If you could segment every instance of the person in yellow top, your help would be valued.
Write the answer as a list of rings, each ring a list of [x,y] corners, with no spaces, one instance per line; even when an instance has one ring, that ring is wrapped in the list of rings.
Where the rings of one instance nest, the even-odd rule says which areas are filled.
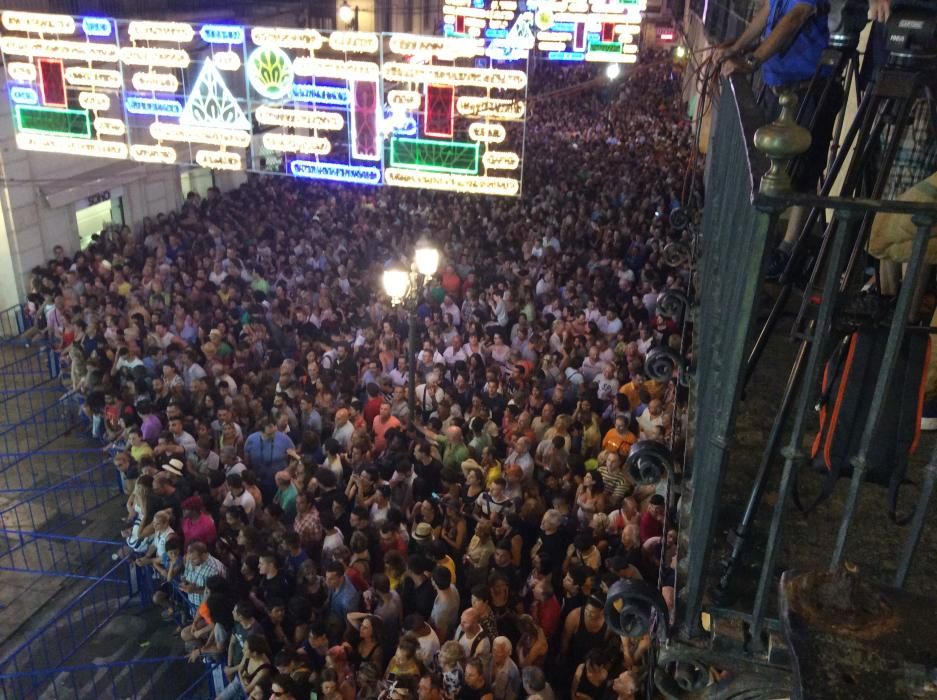
[[[130,430],[128,433],[131,457],[135,462],[139,463],[143,457],[149,456],[153,454],[153,449],[147,442],[143,440],[140,430]]]

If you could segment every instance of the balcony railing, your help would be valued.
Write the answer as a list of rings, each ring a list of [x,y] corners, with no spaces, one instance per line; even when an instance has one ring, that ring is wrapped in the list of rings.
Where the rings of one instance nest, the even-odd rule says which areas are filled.
[[[754,147],[755,133],[765,121],[747,77],[736,75],[722,81],[709,152],[707,193],[702,232],[701,274],[702,282],[696,314],[695,372],[691,387],[691,412],[696,418],[691,457],[683,485],[681,536],[676,624],[669,642],[662,647],[655,673],[657,685],[668,697],[713,697],[714,686],[712,669],[728,670],[733,692],[747,691],[738,697],[782,697],[790,693],[789,657],[778,612],[779,569],[790,565],[781,554],[782,540],[795,546],[799,533],[790,517],[792,486],[808,462],[804,445],[815,425],[812,415],[820,393],[820,376],[833,348],[834,323],[840,319],[844,290],[839,289],[851,255],[873,215],[886,213],[911,214],[917,231],[908,265],[888,328],[888,345],[876,383],[865,430],[874,435],[883,418],[885,390],[893,379],[931,229],[937,221],[937,205],[854,197],[798,194],[771,179],[786,172],[787,160],[775,154],[773,161]],[[779,428],[782,461],[773,453],[775,503],[763,507],[764,522],[748,552],[754,579],[748,591],[728,603],[712,596],[719,577],[722,533],[717,531],[718,518],[733,504],[726,491],[727,467],[734,456],[733,469],[738,467],[739,418],[747,409],[743,396],[747,366],[766,289],[764,279],[768,254],[775,244],[774,232],[784,211],[795,205],[829,216],[824,260],[803,295],[811,300],[810,321],[800,330],[802,371],[790,380],[790,417]],[[860,493],[867,489],[862,468],[855,468],[836,523],[810,523],[811,527],[826,527],[837,533],[821,561],[812,560],[814,569],[842,570],[848,538],[856,539],[856,508]],[[890,532],[898,560],[871,573],[901,588],[916,553],[936,469],[927,470],[931,481],[923,486],[916,517],[908,528]],[[867,438],[853,457],[853,464],[863,464],[869,446]],[[791,343],[779,333],[771,342]],[[796,128],[791,121],[781,129]]]

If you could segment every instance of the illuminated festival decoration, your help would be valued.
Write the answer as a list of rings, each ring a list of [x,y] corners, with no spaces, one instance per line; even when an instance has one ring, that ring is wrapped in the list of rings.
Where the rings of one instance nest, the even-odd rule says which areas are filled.
[[[29,32],[41,34],[74,34],[76,25],[73,17],[65,15],[32,13],[28,12],[4,11],[0,17],[4,29],[10,31]]]
[[[79,94],[79,105],[84,109],[91,111],[105,111],[109,109],[111,105],[110,97],[104,93],[83,92]]]
[[[175,43],[190,43],[194,37],[195,32],[191,25],[179,22],[133,21],[128,24],[128,34],[133,41],[159,41]]]
[[[242,170],[242,164],[240,154],[224,151],[197,150],[195,160],[197,164],[205,168],[223,170]]]
[[[313,102],[323,105],[329,105],[344,106],[349,104],[350,98],[348,89],[339,87],[294,83],[291,92],[291,100],[303,102]]]
[[[248,58],[246,66],[248,79],[252,87],[262,96],[271,100],[279,100],[289,94],[293,83],[293,68],[288,55],[281,49],[275,46],[263,46],[254,50]]]
[[[104,18],[84,17],[82,20],[82,30],[86,36],[93,37],[107,37],[111,36],[113,30],[112,23],[108,20]]]
[[[243,27],[230,25],[210,24],[203,25],[199,30],[199,35],[201,39],[207,43],[229,44],[243,44],[245,40],[245,35]]]
[[[477,194],[513,196],[519,194],[520,182],[513,178],[459,175],[451,173],[438,173],[387,167],[384,172],[385,182],[390,185],[421,189],[432,189]]]
[[[143,72],[133,73],[131,81],[134,88],[140,91],[176,92],[179,86],[179,81],[173,74],[167,73]]]
[[[81,67],[67,67],[65,70],[65,80],[70,85],[85,87],[94,87],[112,89],[119,89],[122,85],[122,77],[119,71],[107,69],[97,69]]]
[[[162,146],[151,146],[136,144],[130,147],[130,159],[138,162],[168,164],[174,164],[177,159],[177,154],[173,149]]]
[[[216,52],[213,56],[213,61],[217,69],[224,71],[236,71],[240,69],[242,65],[241,57],[233,51]]]
[[[31,87],[12,85],[9,90],[10,100],[18,104],[35,105],[39,104],[39,97],[37,91]]]
[[[31,63],[15,62],[10,62],[6,65],[8,77],[13,81],[32,82],[36,80],[37,74],[35,65]]]
[[[17,145],[20,149],[42,151],[61,154],[119,159],[128,159],[128,146],[122,142],[94,140],[86,140],[46,134],[20,133],[16,137]]]
[[[290,163],[290,173],[295,176],[304,178],[323,179],[356,184],[378,184],[381,180],[381,170],[373,166],[349,166],[338,164],[299,160],[295,160]]]
[[[102,117],[98,117],[93,123],[94,129],[97,134],[103,136],[124,136],[127,131],[126,125],[122,120],[118,119]]]
[[[251,125],[237,101],[210,59],[206,59],[200,72],[192,88],[180,117],[179,123],[185,125],[251,130]]]
[[[331,150],[331,143],[327,138],[303,136],[290,134],[265,133],[262,138],[263,145],[269,150],[319,155],[328,155]]]
[[[20,132],[26,132],[80,138],[90,138],[91,132],[90,120],[87,110],[59,109],[46,107],[15,105],[14,110],[14,119]]]
[[[183,105],[179,100],[167,98],[159,98],[137,95],[132,95],[125,98],[125,109],[132,114],[167,116],[180,116],[183,112]]]
[[[255,171],[370,186],[383,185],[507,196],[520,194],[527,86],[526,57],[538,42],[556,42],[563,50],[578,37],[572,24],[558,18],[584,5],[556,4],[548,27],[525,3],[512,0],[464,0],[460,32],[439,36],[273,27],[251,27],[234,24],[136,20],[21,12],[0,12],[0,50],[4,60],[17,146],[21,149],[160,165],[193,164],[218,170]],[[579,32],[583,41],[595,43],[594,54],[625,56],[631,24],[623,13],[609,31],[597,28]]]

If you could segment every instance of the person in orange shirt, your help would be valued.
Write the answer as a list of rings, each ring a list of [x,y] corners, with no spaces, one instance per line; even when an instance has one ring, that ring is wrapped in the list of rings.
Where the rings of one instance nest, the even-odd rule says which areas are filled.
[[[617,452],[626,457],[631,447],[637,440],[635,433],[630,430],[628,417],[622,414],[618,414],[615,419],[615,426],[605,433],[602,443],[602,450],[605,451]]]
[[[620,388],[619,393],[625,395],[628,399],[632,414],[641,405],[642,401],[640,397],[640,392],[642,388],[646,390],[651,398],[660,398],[665,387],[656,381],[645,379],[643,374],[635,372],[631,374],[631,381]]]
[[[378,455],[382,453],[386,446],[386,440],[385,436],[387,431],[392,428],[401,428],[401,424],[399,420],[391,414],[391,407],[389,403],[383,402],[380,406],[379,414],[373,419],[372,426],[372,430],[374,437],[374,452]]]

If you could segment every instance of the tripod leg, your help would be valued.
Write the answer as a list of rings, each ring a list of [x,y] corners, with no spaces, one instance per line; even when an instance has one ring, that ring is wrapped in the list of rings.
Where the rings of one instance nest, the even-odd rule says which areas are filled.
[[[792,403],[795,391],[798,386],[808,350],[809,340],[805,337],[801,342],[786,384],[780,405],[764,448],[753,488],[749,496],[742,519],[731,532],[730,538],[732,550],[723,564],[723,572],[718,583],[718,593],[725,595],[732,578],[744,552],[749,534],[759,508],[768,479],[770,466],[776,455],[778,446]]]

